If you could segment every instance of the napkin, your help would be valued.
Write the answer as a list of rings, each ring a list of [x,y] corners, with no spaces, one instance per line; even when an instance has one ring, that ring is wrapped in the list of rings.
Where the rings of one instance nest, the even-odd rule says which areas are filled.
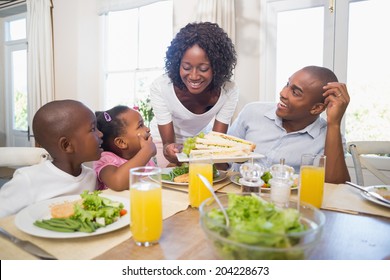
[[[81,238],[57,239],[42,238],[29,235],[21,231],[16,227],[14,222],[15,216],[9,216],[4,218],[0,219],[0,226],[15,236],[21,239],[30,241],[53,255],[59,259],[71,260],[92,259],[100,255],[110,249],[118,245],[132,236],[128,225],[122,228],[105,234]],[[163,220],[177,213],[186,209],[189,205],[188,198],[186,194],[170,190],[162,189],[163,207]],[[1,247],[0,259],[27,259],[26,253],[17,248],[7,240],[0,238],[0,249]],[[121,196],[129,198],[129,191],[115,192],[111,190],[107,190],[102,193],[109,195]]]
[[[322,205],[322,209],[351,213],[355,214],[362,213],[386,217],[390,218],[390,208],[374,203],[364,198],[360,193],[360,191],[353,188],[345,184],[332,184],[326,183],[324,190],[324,196]]]

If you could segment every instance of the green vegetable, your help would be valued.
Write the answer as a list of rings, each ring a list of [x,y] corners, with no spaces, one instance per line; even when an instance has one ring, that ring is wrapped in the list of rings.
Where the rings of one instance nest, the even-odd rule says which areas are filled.
[[[38,220],[34,222],[34,225],[41,228],[50,230],[54,231],[63,232],[74,232],[77,230],[64,226],[66,225],[54,225],[49,222],[47,222],[51,220]]]
[[[182,152],[188,156],[189,156],[191,150],[195,148],[196,142],[196,138],[203,138],[205,137],[205,133],[204,132],[200,132],[199,134],[193,137],[190,137],[185,140],[183,144],[183,147]]]
[[[173,168],[171,172],[167,174],[163,174],[161,175],[161,179],[167,181],[171,181],[173,182],[175,177],[188,173],[189,173],[189,165],[188,163],[184,163],[180,166],[176,166],[178,167]],[[213,177],[214,179],[218,177],[219,175],[219,173],[214,164],[213,167]]]
[[[77,231],[90,233],[95,231],[100,227],[114,223],[120,216],[120,212],[124,206],[123,204],[104,197],[100,197],[99,195],[102,191],[96,191],[89,193],[88,191],[84,191],[80,196],[84,199],[82,205],[76,203],[74,206],[74,214],[69,218],[54,218],[43,220],[38,220],[34,222],[34,225],[49,230],[61,232],[72,232]],[[99,219],[99,223],[95,220]]]
[[[228,194],[228,206],[226,210],[229,218],[230,226],[228,230],[225,226],[225,220],[220,208],[213,209],[207,214],[206,227],[224,237],[234,242],[262,247],[281,248],[290,248],[299,242],[299,238],[285,235],[290,233],[303,231],[307,228],[300,220],[300,213],[295,209],[290,208],[286,209],[277,208],[273,203],[268,202],[257,196],[247,196],[232,194]],[[291,252],[267,252],[251,250],[247,247],[241,247],[232,243],[215,241],[215,244],[221,254],[227,259],[301,259],[305,257],[302,249],[291,249]]]
[[[272,176],[270,172],[268,171],[266,171],[261,177],[261,179],[265,182],[263,183],[268,184],[269,180],[272,179]]]

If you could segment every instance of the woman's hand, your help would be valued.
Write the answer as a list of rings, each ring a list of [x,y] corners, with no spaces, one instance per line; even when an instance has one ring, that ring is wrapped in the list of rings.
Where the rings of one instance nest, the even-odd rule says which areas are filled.
[[[174,143],[170,143],[168,144],[164,144],[163,149],[163,153],[165,157],[169,162],[174,163],[178,163],[178,160],[176,156],[176,153],[180,153],[182,151],[183,145],[181,144]]]

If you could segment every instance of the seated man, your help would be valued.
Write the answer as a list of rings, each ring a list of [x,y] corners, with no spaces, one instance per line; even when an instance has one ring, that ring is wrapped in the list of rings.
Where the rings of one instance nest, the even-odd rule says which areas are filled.
[[[256,152],[266,155],[268,165],[279,163],[280,159],[284,158],[286,164],[292,166],[298,173],[302,154],[326,154],[326,170],[325,181],[331,183],[343,183],[350,179],[344,156],[345,140],[340,133],[341,121],[350,100],[345,84],[339,83],[334,73],[326,67],[308,66],[294,73],[280,93],[280,100],[275,109],[275,104],[255,102],[246,105],[227,133],[257,143]],[[322,111],[326,111],[327,119],[320,117]]]

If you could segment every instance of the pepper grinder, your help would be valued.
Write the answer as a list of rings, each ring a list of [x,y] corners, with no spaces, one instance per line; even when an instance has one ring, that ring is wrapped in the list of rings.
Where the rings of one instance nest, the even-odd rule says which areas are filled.
[[[240,166],[240,172],[242,177],[239,181],[239,182],[241,186],[241,191],[245,193],[260,193],[261,186],[265,183],[264,182],[261,178],[262,174],[263,176],[264,171],[263,167],[255,163],[251,162],[252,163],[245,163]]]
[[[280,161],[280,164],[276,164],[270,167],[270,172],[273,178],[269,180],[271,187],[271,199],[277,206],[282,207],[288,207],[289,200],[290,198],[291,188],[293,181],[294,168],[290,166],[284,164],[284,160],[283,157]]]

